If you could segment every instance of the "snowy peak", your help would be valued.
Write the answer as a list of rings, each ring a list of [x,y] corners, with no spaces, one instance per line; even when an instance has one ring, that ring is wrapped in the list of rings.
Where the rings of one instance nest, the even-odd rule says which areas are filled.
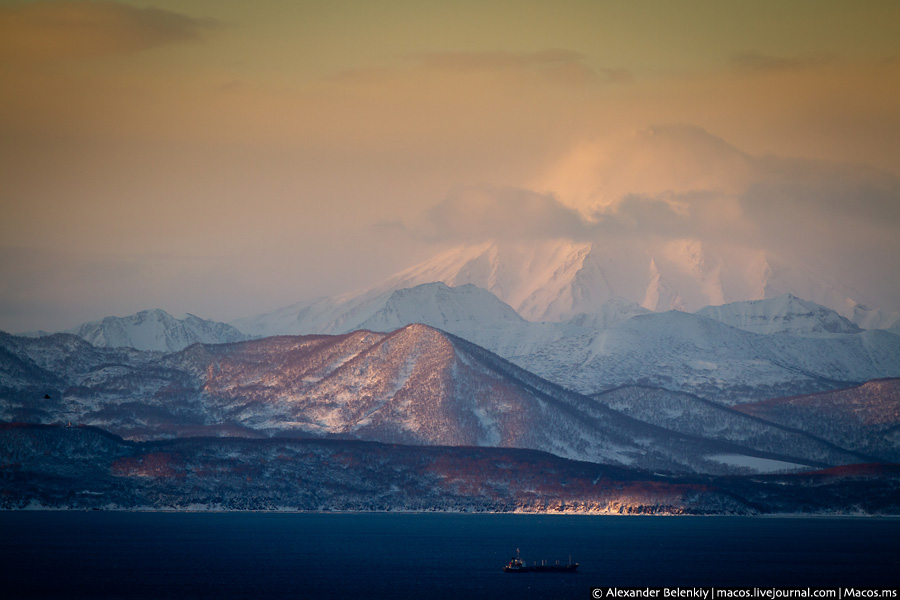
[[[574,299],[572,295],[574,280],[591,248],[591,243],[557,240],[535,240],[528,243],[512,242],[495,242],[461,246],[442,253],[420,264],[398,274],[386,282],[386,286],[396,289],[437,281],[453,286],[469,284],[488,290],[528,320],[557,320],[564,315],[572,314]]]
[[[184,357],[193,372],[201,375],[204,395],[218,405],[235,406],[229,413],[241,423],[272,430],[299,429],[312,434],[328,434],[395,443],[458,445],[528,445],[517,428],[524,418],[536,427],[538,418],[524,405],[536,403],[530,392],[485,368],[444,333],[427,325],[411,324],[388,334],[362,331],[336,336],[308,336],[267,338],[234,346],[217,346],[187,349]],[[505,403],[505,411],[496,408],[497,403]]]
[[[515,447],[547,451],[562,457],[658,470],[733,473],[752,458],[802,465],[839,464],[844,458],[830,458],[816,451],[795,453],[787,445],[744,447],[726,440],[672,430],[667,424],[638,421],[627,406],[620,411],[546,380],[468,341],[419,323],[388,333],[358,331],[341,335],[279,336],[227,344],[193,344],[182,351],[165,354],[124,349],[99,348],[68,334],[39,339],[0,337],[17,377],[9,381],[16,392],[0,399],[0,421],[63,422],[100,426],[121,435],[142,439],[227,433],[247,436],[316,435],[418,445]],[[692,348],[731,333],[726,347],[737,348],[742,338],[762,338],[701,316],[673,312],[636,316],[592,339],[582,338],[546,350],[545,357],[556,357],[581,373],[612,366],[621,360],[609,352],[626,352],[628,362],[655,368],[678,355],[693,363]],[[648,361],[633,350],[651,346],[662,350]],[[722,365],[733,364],[733,356],[722,356]],[[721,355],[722,345],[709,349]]]
[[[279,335],[340,334],[361,329],[376,331],[390,331],[414,323],[422,323],[463,336],[481,329],[517,325],[525,322],[514,310],[488,291],[469,284],[452,287],[439,280],[408,287],[381,286],[360,293],[302,303],[270,313],[235,322],[239,329],[256,337]]]
[[[552,326],[557,336],[530,337],[534,343],[507,350],[499,340],[489,340],[484,344],[529,371],[583,394],[592,394],[624,385],[645,385],[687,392],[726,404],[826,390],[876,378],[900,376],[900,338],[888,332],[868,331],[846,334],[797,334],[789,332],[769,335],[749,332],[706,316],[678,311],[635,316],[605,329],[567,328],[568,324],[530,324],[534,328]]]
[[[358,328],[379,331],[391,331],[413,323],[421,323],[447,331],[462,331],[478,327],[492,327],[500,325],[517,324],[525,322],[514,310],[489,292],[470,284],[450,288],[445,283],[437,282],[399,290],[392,293],[379,311],[358,325]]]
[[[695,239],[659,240],[652,245],[626,236],[609,236],[588,241],[557,239],[535,240],[528,243],[502,241],[471,244],[449,249],[370,288],[340,296],[313,300],[233,323],[242,331],[253,336],[288,335],[319,333],[336,334],[363,328],[385,331],[414,322],[424,322],[466,337],[467,323],[480,327],[493,318],[497,325],[510,325],[516,320],[493,299],[464,285],[484,289],[530,322],[561,322],[578,318],[585,324],[608,326],[619,320],[610,312],[609,301],[627,302],[650,311],[697,311],[703,308],[796,294],[828,308],[866,328],[896,327],[898,316],[862,308],[852,291],[834,282],[825,281],[800,268],[790,268],[762,250],[708,243]],[[780,331],[809,333],[854,331],[853,325],[825,309],[801,306],[796,298],[793,303],[782,300],[752,309],[743,320],[723,309],[704,316],[720,315],[720,320],[757,332]],[[765,316],[751,311],[760,309],[782,317],[778,324],[759,325]],[[436,285],[411,292],[392,294],[427,284]],[[801,315],[817,313],[802,324]]]
[[[618,235],[577,242],[563,239],[533,241],[527,244],[507,241],[462,246],[448,250],[391,278],[375,288],[358,296],[410,287],[424,283],[441,282],[451,286],[471,284],[489,291],[529,321],[563,321],[580,314],[597,314],[612,298],[621,298],[652,311],[680,310],[690,312],[709,306],[794,294],[828,307],[847,318],[860,318],[854,293],[837,282],[826,281],[803,269],[785,265],[762,249],[751,249],[688,238],[662,239],[651,244]],[[872,324],[886,322],[888,317],[876,316],[868,319]]]
[[[881,309],[870,309],[863,305],[851,303],[852,315],[852,321],[864,329],[884,329],[900,335],[900,312],[892,311],[888,311]]]
[[[830,309],[809,301],[803,300],[790,294],[785,294],[771,299],[736,302],[719,306],[712,306],[701,309],[696,314],[751,332],[765,334],[791,334],[804,335],[829,333],[850,334],[859,333],[860,329],[849,320]]]
[[[613,297],[594,313],[580,313],[567,320],[566,324],[585,329],[605,329],[622,323],[635,316],[653,313],[637,303],[629,301],[619,297]]]
[[[195,344],[182,351],[161,356],[151,353],[143,359],[97,369],[95,360],[61,369],[61,380],[41,410],[30,409],[36,418],[50,422],[63,420],[103,427],[122,435],[141,438],[208,434],[212,431],[242,432],[246,435],[317,435],[419,445],[515,447],[540,450],[579,460],[673,470],[729,470],[704,457],[719,452],[715,443],[693,440],[641,423],[540,378],[471,343],[422,324],[413,324],[390,333],[360,331],[338,336],[281,336],[229,344]],[[22,381],[22,389],[43,389],[48,371],[35,371],[35,382]],[[0,416],[21,414],[26,405],[0,402]],[[120,352],[84,344],[93,353]],[[32,346],[42,342],[20,338],[11,341]]]
[[[227,324],[202,319],[190,314],[179,320],[160,309],[142,311],[126,317],[107,317],[101,320],[87,323],[66,332],[79,336],[97,347],[129,347],[141,350],[172,352],[180,350],[194,343],[225,343],[247,339],[240,331]]]

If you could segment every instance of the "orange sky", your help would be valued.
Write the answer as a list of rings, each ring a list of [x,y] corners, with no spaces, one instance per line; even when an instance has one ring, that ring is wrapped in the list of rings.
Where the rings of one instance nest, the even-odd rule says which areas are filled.
[[[813,227],[798,253],[815,257],[823,233],[849,217],[846,263],[875,296],[900,306],[893,232],[898,228],[900,160],[900,2],[564,2],[344,2],[175,0],[136,2],[0,2],[0,330],[60,329],[112,314],[126,315],[152,306],[227,321],[304,299],[365,286],[453,242],[453,235],[407,235],[424,214],[467,186],[494,186],[544,194],[588,220],[597,211],[615,211],[627,194],[691,193],[713,188],[725,198],[715,206],[716,224],[742,232],[778,224],[747,204],[760,179],[800,182],[785,215]],[[640,141],[656,126],[674,137],[670,151]],[[716,160],[719,141],[725,154],[751,157],[752,169]],[[817,172],[838,178],[828,188],[848,191],[838,199],[819,189]],[[751,240],[786,248],[797,241],[773,236]]]

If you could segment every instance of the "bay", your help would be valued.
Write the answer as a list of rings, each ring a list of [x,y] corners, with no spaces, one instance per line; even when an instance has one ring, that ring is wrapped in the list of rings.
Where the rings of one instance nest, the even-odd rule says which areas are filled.
[[[591,587],[695,586],[740,587],[895,587],[900,571],[900,519],[880,518],[631,517],[564,515],[339,513],[209,513],[24,511],[0,513],[0,568],[5,598],[528,598],[539,599],[588,598]],[[520,548],[523,559],[581,563],[576,574],[506,574],[501,569]]]

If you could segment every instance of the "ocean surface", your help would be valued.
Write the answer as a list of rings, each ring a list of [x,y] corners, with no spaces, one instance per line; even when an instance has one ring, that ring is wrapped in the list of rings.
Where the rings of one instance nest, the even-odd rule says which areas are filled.
[[[900,519],[861,518],[626,517],[554,515],[203,513],[81,512],[0,512],[0,598],[262,598],[420,598],[587,599],[592,587],[608,586],[893,587],[900,583]],[[577,574],[505,574],[502,569],[519,548],[525,561],[580,562]]]

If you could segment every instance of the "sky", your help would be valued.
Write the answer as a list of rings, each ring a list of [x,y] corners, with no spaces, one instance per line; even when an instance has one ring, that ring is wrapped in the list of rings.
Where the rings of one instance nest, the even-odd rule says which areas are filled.
[[[793,260],[819,262],[893,311],[900,306],[900,41],[900,2],[887,1],[490,1],[431,1],[176,0],[0,2],[0,331],[61,330],[110,315],[123,316],[150,308],[226,321],[275,309],[305,299],[363,288],[455,244],[500,237],[623,235],[716,238],[771,249]]]

